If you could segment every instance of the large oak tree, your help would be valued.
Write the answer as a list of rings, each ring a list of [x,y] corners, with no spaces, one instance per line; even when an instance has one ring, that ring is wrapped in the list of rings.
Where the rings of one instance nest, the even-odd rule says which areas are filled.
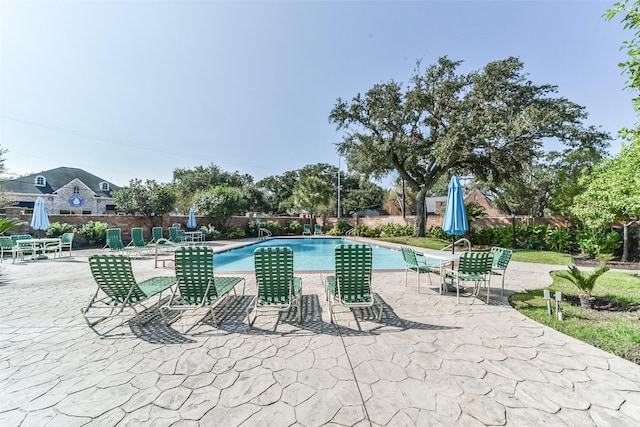
[[[424,237],[426,221],[424,203],[426,193],[442,176],[454,174],[472,175],[478,180],[492,183],[496,186],[518,177],[543,154],[544,143],[551,138],[562,143],[608,138],[604,134],[582,124],[587,115],[584,108],[562,97],[554,97],[558,87],[551,85],[534,85],[523,73],[523,63],[515,57],[489,63],[483,69],[465,74],[457,72],[462,62],[443,57],[422,72],[419,62],[406,89],[394,81],[377,84],[363,95],[358,94],[349,102],[338,99],[328,119],[344,132],[343,140],[337,144],[339,153],[345,156],[351,170],[379,178],[395,171],[417,193],[415,235]]]

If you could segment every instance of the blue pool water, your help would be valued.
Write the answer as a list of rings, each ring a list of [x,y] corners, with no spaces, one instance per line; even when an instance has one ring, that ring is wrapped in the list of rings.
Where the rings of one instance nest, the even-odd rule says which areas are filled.
[[[253,253],[257,247],[272,246],[288,246],[294,251],[294,269],[300,271],[318,271],[334,269],[334,252],[336,245],[344,243],[354,243],[353,241],[336,238],[309,238],[281,239],[277,238],[263,241],[258,243],[227,251],[216,253],[214,257],[214,270],[223,272],[238,271],[253,271]],[[404,262],[401,251],[378,246],[372,245],[373,251],[373,269],[378,270],[391,270],[404,269]]]

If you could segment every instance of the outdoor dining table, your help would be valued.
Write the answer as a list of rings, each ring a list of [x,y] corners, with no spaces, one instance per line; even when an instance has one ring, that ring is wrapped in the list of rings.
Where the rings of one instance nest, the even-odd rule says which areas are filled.
[[[46,247],[54,242],[59,251],[61,247],[62,238],[33,238],[31,239],[24,239],[16,240],[16,245],[17,253],[20,254],[23,252],[27,251],[31,252],[31,260],[38,260],[38,251],[43,255],[46,251]]]
[[[425,258],[425,262],[427,266],[438,265],[439,270],[440,282],[440,294],[447,290],[446,285],[445,275],[444,268],[449,265],[452,266],[455,262],[459,260],[461,253],[439,252],[423,252],[422,254]],[[436,261],[430,264],[429,260],[434,260]]]
[[[203,234],[199,231],[185,231],[185,236],[187,241],[192,242],[201,242]]]

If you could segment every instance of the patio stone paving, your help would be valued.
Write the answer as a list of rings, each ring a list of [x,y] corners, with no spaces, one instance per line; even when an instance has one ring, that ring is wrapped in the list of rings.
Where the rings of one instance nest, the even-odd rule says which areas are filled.
[[[0,277],[0,426],[166,425],[185,426],[321,425],[360,426],[412,425],[517,426],[529,425],[640,426],[640,367],[534,322],[513,310],[495,288],[489,306],[480,298],[465,295],[457,306],[454,293],[439,295],[435,286],[423,286],[416,295],[415,276],[409,275],[409,285],[405,287],[404,272],[374,273],[374,287],[384,304],[383,318],[379,322],[373,309],[336,309],[336,325],[330,323],[320,274],[303,274],[303,322],[298,326],[293,313],[259,315],[252,329],[246,323],[246,309],[255,291],[255,280],[247,273],[247,294],[233,299],[230,310],[217,328],[206,310],[187,315],[166,328],[156,310],[148,310],[152,320],[143,328],[130,316],[109,320],[89,329],[80,313],[96,286],[89,271],[87,256],[96,251],[74,251],[72,257],[13,264],[5,258]],[[551,282],[548,272],[559,267],[511,262],[505,281],[505,291],[542,287]],[[156,270],[152,258],[133,259],[134,272],[139,280],[158,275],[172,275],[171,262]]]

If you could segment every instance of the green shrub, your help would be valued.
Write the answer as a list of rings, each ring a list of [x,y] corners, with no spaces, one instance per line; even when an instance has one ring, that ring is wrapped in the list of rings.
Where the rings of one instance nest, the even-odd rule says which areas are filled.
[[[263,228],[267,229],[274,235],[278,235],[282,234],[282,229],[278,222],[269,220],[262,222],[263,221],[258,222],[254,220],[249,222],[248,227],[250,235],[258,235],[258,229]]]
[[[596,229],[585,227],[578,233],[576,238],[578,247],[583,254],[585,254],[591,258],[595,258],[602,254],[613,254],[614,251],[620,247],[622,243],[619,234],[612,229],[598,228]]]
[[[291,234],[300,234],[300,230],[301,231],[303,226],[301,225],[299,221],[295,220],[291,220],[288,225],[288,229]]]
[[[426,237],[450,241],[451,240],[451,236],[444,232],[442,228],[442,227],[431,226],[427,231],[426,229]]]
[[[205,232],[205,235],[207,239],[212,240],[220,239],[222,237],[223,233],[215,228],[216,227],[212,225],[208,225],[206,226],[201,226],[200,230]]]
[[[71,232],[77,232],[77,229],[73,225],[66,223],[52,222],[49,226],[46,232],[46,236],[50,238],[56,238],[61,237],[64,233]]]
[[[231,226],[228,226],[224,233],[224,238],[229,239],[243,238],[246,237],[246,231],[241,228],[234,225],[229,225]]]
[[[86,223],[79,229],[79,233],[85,236],[89,244],[92,245],[103,244],[106,240],[106,232],[108,228],[108,224],[103,222],[95,221],[90,221]]]
[[[339,221],[335,226],[326,233],[328,235],[332,235],[341,236],[345,235],[348,231],[352,229],[351,225],[348,222],[344,221]]]
[[[569,251],[573,245],[573,237],[570,229],[557,227],[552,229],[548,229],[546,238],[547,240],[547,245],[549,249],[554,251],[561,252]]]
[[[358,224],[355,228],[355,229],[354,233],[358,236],[367,237],[379,237],[381,233],[383,227],[379,227],[371,228],[364,224]]]
[[[410,225],[403,225],[399,224],[389,223],[382,226],[382,231],[386,237],[396,237],[409,236],[413,235],[414,227]]]
[[[547,249],[546,234],[547,236],[547,227],[534,224],[521,224],[516,227],[516,239],[519,243],[521,248],[525,249],[542,250]]]

